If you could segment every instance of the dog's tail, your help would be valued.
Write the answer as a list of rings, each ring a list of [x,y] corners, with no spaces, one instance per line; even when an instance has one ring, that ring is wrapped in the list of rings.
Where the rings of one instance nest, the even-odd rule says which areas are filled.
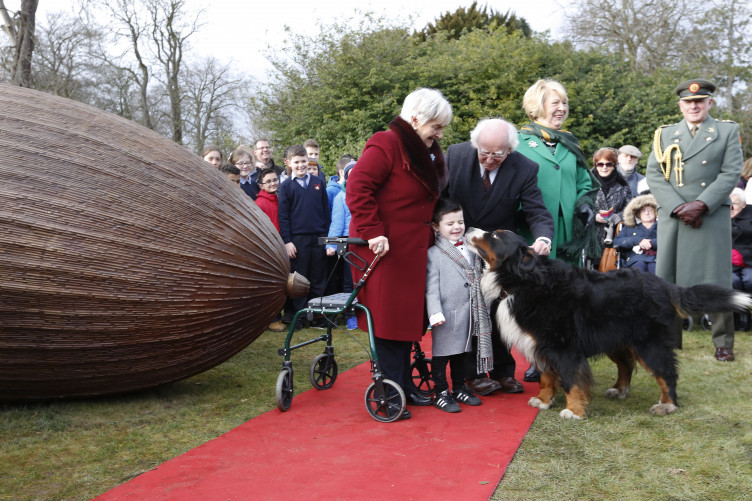
[[[746,293],[709,284],[702,284],[686,288],[679,288],[679,295],[677,309],[680,315],[684,317],[691,315],[695,315],[707,313],[714,313],[738,311],[740,312],[747,311],[752,304],[752,296]]]

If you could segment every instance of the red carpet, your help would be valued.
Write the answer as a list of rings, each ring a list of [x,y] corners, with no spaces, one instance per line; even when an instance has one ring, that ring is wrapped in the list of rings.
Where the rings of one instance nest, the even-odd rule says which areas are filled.
[[[525,403],[537,391],[538,385],[525,383],[525,392],[517,395],[496,394],[482,398],[483,405],[476,407],[462,406],[462,413],[449,414],[430,407],[409,407],[413,419],[384,424],[372,419],[364,406],[364,394],[370,382],[370,363],[366,363],[339,375],[332,389],[321,391],[312,389],[294,398],[289,411],[272,410],[100,496],[96,500],[286,500],[384,500],[489,499],[538,412]],[[521,381],[528,364],[515,353],[518,363],[517,379]],[[308,370],[307,361],[293,359],[296,371]]]

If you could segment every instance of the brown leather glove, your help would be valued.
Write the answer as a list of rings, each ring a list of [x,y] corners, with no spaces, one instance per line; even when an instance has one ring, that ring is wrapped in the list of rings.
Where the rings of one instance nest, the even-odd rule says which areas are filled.
[[[704,202],[697,200],[685,203],[676,208],[673,213],[683,221],[686,225],[690,225],[694,228],[699,228],[702,224],[702,215],[707,212],[708,208]]]

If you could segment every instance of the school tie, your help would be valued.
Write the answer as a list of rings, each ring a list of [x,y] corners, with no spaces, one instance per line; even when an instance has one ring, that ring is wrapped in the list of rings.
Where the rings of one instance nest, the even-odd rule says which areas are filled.
[[[485,170],[484,169],[484,173],[482,177],[483,186],[485,191],[487,191],[491,188],[491,183],[489,175],[489,171]]]

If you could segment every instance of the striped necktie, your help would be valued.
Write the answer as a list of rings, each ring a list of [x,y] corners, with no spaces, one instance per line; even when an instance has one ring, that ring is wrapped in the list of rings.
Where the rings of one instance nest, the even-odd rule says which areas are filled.
[[[486,170],[484,170],[484,173],[482,177],[483,186],[485,191],[489,190],[491,186],[491,180],[490,182],[489,172]]]

